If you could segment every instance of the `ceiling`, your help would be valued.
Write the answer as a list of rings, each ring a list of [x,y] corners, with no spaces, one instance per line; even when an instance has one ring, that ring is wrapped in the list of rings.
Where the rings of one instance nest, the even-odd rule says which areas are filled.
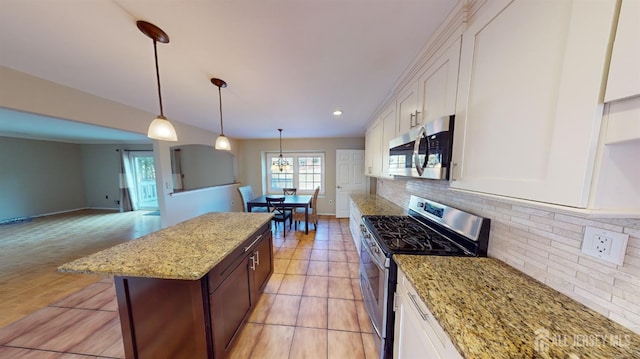
[[[136,28],[135,20],[145,20],[162,28],[170,37],[169,44],[158,43],[158,57],[164,109],[167,118],[215,132],[220,132],[217,89],[210,81],[210,77],[220,77],[229,84],[222,92],[225,135],[241,139],[278,137],[277,128],[283,128],[283,138],[340,137],[362,136],[368,122],[457,1],[437,0],[175,0],[0,0],[0,65],[155,114],[159,112],[153,54],[153,42]],[[28,114],[18,121],[6,112],[0,112],[0,133],[25,133],[38,126],[45,133],[53,122],[41,121],[38,125],[19,128]],[[337,108],[344,112],[339,118],[331,114]]]

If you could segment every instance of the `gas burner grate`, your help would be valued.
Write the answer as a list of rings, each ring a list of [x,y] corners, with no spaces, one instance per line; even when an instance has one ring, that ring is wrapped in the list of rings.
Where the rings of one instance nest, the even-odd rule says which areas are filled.
[[[405,253],[424,254],[447,255],[457,255],[464,251],[450,240],[414,219],[407,216],[367,216],[365,222],[378,242],[388,251],[392,253]]]

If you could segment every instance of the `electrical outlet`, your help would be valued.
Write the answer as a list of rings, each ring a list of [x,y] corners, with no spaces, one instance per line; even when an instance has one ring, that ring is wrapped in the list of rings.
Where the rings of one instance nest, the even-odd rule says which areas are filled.
[[[611,254],[612,239],[604,235],[600,235],[596,234],[594,239],[592,243],[592,250],[597,252],[598,256],[602,257],[606,256],[610,256]]]
[[[594,227],[586,226],[585,229],[584,239],[582,245],[582,252],[600,259],[619,265],[623,264],[629,235]]]

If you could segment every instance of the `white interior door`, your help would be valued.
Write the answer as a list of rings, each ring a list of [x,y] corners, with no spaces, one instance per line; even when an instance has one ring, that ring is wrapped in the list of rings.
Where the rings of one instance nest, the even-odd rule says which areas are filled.
[[[336,218],[345,218],[349,217],[349,193],[365,193],[367,189],[367,181],[364,175],[364,150],[336,150]]]

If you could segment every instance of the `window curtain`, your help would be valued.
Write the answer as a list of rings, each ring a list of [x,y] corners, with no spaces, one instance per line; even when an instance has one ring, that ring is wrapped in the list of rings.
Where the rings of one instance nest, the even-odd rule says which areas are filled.
[[[129,183],[134,181],[129,181],[128,178],[131,172],[130,169],[129,160],[127,151],[123,150],[118,150],[120,153],[120,173],[119,177],[120,195],[120,212],[133,211],[134,207],[130,189]]]

